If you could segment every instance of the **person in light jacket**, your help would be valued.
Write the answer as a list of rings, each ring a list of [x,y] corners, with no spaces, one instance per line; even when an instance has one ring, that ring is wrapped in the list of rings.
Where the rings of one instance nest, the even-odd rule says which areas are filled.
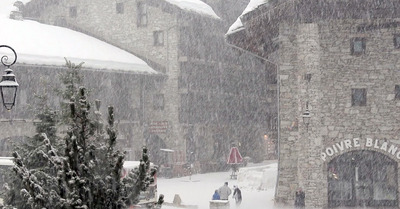
[[[220,196],[220,199],[223,200],[228,200],[229,195],[233,192],[231,190],[228,186],[228,182],[225,182],[223,186],[219,188],[218,192]]]

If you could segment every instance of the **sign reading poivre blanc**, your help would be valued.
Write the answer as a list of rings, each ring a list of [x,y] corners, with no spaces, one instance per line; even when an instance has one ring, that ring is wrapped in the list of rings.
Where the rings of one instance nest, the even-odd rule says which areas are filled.
[[[399,160],[400,160],[400,151],[396,145],[390,144],[386,141],[377,139],[366,138],[366,139],[355,138],[351,139],[344,140],[336,143],[326,148],[321,154],[321,159],[325,162],[327,157],[330,157],[337,153],[342,152],[345,150],[353,148],[371,148],[385,151],[394,156]]]

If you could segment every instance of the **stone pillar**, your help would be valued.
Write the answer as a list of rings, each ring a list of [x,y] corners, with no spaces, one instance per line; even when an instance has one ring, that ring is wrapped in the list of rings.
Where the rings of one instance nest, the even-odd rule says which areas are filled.
[[[310,23],[308,24],[298,24],[297,37],[298,72],[300,91],[299,105],[300,115],[299,122],[301,123],[299,131],[298,152],[298,177],[299,187],[302,187],[306,194],[306,208],[321,208],[327,205],[327,185],[326,176],[323,175],[323,163],[320,158],[320,152],[322,148],[322,138],[319,132],[321,125],[321,99],[323,95],[321,91],[322,79],[322,73],[320,65],[321,55],[322,51],[320,45],[319,28],[317,23]],[[311,117],[309,126],[304,125],[302,115],[308,106]]]
[[[319,108],[322,95],[320,88],[323,83],[321,81],[320,56],[322,51],[319,42],[319,33],[318,24],[313,23],[309,24],[296,24],[282,23],[280,26],[280,34],[279,39],[280,43],[278,76],[279,74],[279,119],[280,123],[279,154],[278,181],[276,191],[276,203],[293,207],[295,191],[300,187],[306,192],[306,208],[322,208],[326,206],[327,202],[327,185],[326,176],[324,176],[324,165],[320,158],[320,154],[322,145],[322,138],[319,132],[321,114]],[[307,102],[311,117],[310,123],[308,127],[303,123],[302,115],[306,109]]]
[[[298,186],[298,175],[297,177],[298,166],[297,162],[298,154],[297,144],[298,138],[298,126],[299,112],[298,108],[299,102],[299,81],[296,72],[297,70],[296,29],[293,24],[282,23],[279,28],[280,32],[279,37],[280,46],[278,54],[278,74],[279,102],[278,106],[279,130],[279,136],[278,143],[279,148],[278,179],[275,197],[276,205],[289,205],[293,206],[294,202],[294,192]]]

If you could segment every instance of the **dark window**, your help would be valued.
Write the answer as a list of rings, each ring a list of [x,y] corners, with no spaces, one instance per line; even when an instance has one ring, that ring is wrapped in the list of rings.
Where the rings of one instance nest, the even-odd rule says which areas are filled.
[[[155,31],[153,32],[154,42],[154,46],[163,46],[164,44],[164,35],[163,31]]]
[[[182,123],[188,123],[189,105],[188,106],[189,98],[188,94],[180,94],[181,102],[179,110],[179,122]]]
[[[366,100],[367,92],[365,88],[360,88],[362,89],[352,89],[352,106],[366,106]]]
[[[179,112],[179,121],[182,123],[193,123],[194,121],[194,115],[193,111],[194,103],[194,95],[193,93],[190,93],[186,94],[180,94],[181,100]]]
[[[73,6],[69,8],[69,15],[72,19],[73,18],[77,17],[77,7],[75,6]]]
[[[162,94],[155,94],[153,97],[153,106],[155,110],[164,110],[164,95]]]
[[[116,10],[117,14],[123,14],[124,12],[124,3],[116,3]]]
[[[354,38],[352,39],[351,40],[351,54],[354,55],[360,55],[365,54],[366,46],[366,39],[364,38]]]
[[[140,2],[137,4],[138,14],[137,21],[138,27],[143,26],[141,27],[146,26],[147,26],[147,7],[145,2]]]
[[[394,40],[394,47],[398,49],[400,48],[400,34],[395,34],[394,37],[393,42]]]
[[[395,99],[398,100],[400,99],[400,85],[395,85]]]
[[[271,118],[270,119],[270,129],[273,130],[277,130],[278,122],[277,117],[273,117]]]

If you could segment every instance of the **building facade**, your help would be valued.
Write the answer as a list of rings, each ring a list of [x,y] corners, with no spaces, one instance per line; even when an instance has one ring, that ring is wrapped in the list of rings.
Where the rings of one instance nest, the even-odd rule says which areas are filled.
[[[279,139],[279,154],[278,177],[275,199],[277,204],[294,205],[295,191],[301,188],[305,191],[306,208],[366,207],[377,208],[386,207],[399,208],[399,181],[398,168],[400,160],[399,128],[400,84],[399,36],[400,30],[399,13],[400,5],[399,1],[383,0],[366,0],[361,3],[349,0],[319,1],[296,0],[292,1],[269,1],[241,17],[243,28],[227,36],[227,41],[241,48],[264,58],[274,64],[278,71]],[[309,116],[309,123],[305,120]]]
[[[150,79],[157,79],[158,75],[149,75],[137,73],[117,72],[110,70],[104,71],[104,70],[88,68],[83,67],[79,74],[84,77],[82,85],[88,90],[89,102],[93,102],[93,112],[95,109],[94,100],[100,100],[100,107],[99,111],[103,114],[102,118],[104,125],[107,118],[107,110],[108,106],[114,106],[115,109],[116,125],[119,134],[118,139],[121,150],[126,151],[126,155],[127,159],[133,159],[142,152],[134,153],[129,147],[133,146],[130,139],[142,140],[143,136],[136,133],[143,133],[141,122],[146,115],[147,110],[146,105],[148,103],[142,95],[151,94],[154,88],[145,87],[144,83],[149,82]],[[33,136],[37,132],[34,125],[37,120],[35,117],[40,108],[40,99],[37,97],[47,97],[47,104],[55,111],[60,111],[60,104],[63,102],[56,90],[63,88],[60,75],[67,70],[67,67],[17,63],[12,67],[15,73],[20,87],[17,94],[16,101],[16,105],[11,111],[7,111],[4,107],[0,109],[1,123],[0,132],[2,133],[0,150],[1,156],[11,156],[11,145],[16,141],[21,141]],[[123,83],[128,83],[127,79],[131,85],[120,85]],[[125,114],[125,110],[129,110],[129,114]]]
[[[152,161],[160,165],[169,167],[176,174],[182,173],[181,169],[190,163],[199,172],[207,172],[226,166],[226,159],[231,146],[241,146],[242,155],[251,157],[256,160],[275,157],[275,147],[272,140],[276,138],[276,106],[274,102],[276,95],[276,79],[268,77],[264,61],[227,46],[224,40],[225,27],[226,23],[216,15],[204,14],[183,9],[166,1],[155,0],[109,1],[65,1],[57,2],[45,0],[34,0],[26,5],[25,15],[45,23],[72,28],[98,38],[130,52],[140,57],[165,76],[148,85],[154,86],[156,90],[153,95],[144,95],[150,102],[149,106],[153,107],[142,120],[143,128],[141,135],[150,149]],[[133,144],[142,145],[142,141],[131,138]],[[265,150],[269,147],[271,155],[264,155]],[[141,149],[137,145],[134,149]]]

